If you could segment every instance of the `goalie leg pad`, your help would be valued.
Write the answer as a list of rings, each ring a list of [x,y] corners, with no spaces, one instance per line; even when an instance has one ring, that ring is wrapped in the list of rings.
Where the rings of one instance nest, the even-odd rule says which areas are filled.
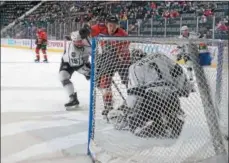
[[[166,118],[166,127],[170,129],[171,129],[170,139],[171,138],[178,138],[181,133],[183,126],[184,122],[184,118],[185,114],[183,110],[181,108],[180,102],[178,97],[174,95],[172,97],[172,95],[167,98],[166,97],[166,102],[164,102],[164,106],[165,110],[164,109],[163,113]]]
[[[180,135],[184,122],[183,120],[179,119],[179,115],[185,113],[181,110],[180,103],[178,97],[174,97],[171,95],[170,97],[166,97],[159,93],[152,91],[148,91],[142,99],[137,105],[134,110],[134,114],[129,118],[129,126],[132,132],[136,135],[142,137],[165,137],[169,136],[167,132],[169,128],[171,131],[171,137],[176,138]]]

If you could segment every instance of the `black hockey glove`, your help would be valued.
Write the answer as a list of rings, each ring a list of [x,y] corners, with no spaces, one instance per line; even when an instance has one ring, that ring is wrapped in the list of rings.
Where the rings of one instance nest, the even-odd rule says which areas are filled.
[[[90,80],[90,74],[86,75],[85,76],[86,80]]]
[[[85,66],[90,69],[91,69],[91,65],[90,62],[86,62],[88,63],[85,63]]]
[[[90,34],[90,31],[91,29],[89,25],[85,24],[84,27],[79,30],[79,33],[82,39],[83,39],[87,38]]]
[[[67,35],[64,37],[64,38],[69,41],[71,40],[71,37]]]
[[[90,62],[86,62],[88,63],[85,63],[85,65],[89,70],[89,72],[88,73],[84,75],[87,80],[90,80],[90,76],[91,72],[90,74],[91,66]]]

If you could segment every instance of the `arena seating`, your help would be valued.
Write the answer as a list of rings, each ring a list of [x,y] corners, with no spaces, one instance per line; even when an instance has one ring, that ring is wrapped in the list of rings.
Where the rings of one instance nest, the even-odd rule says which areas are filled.
[[[5,2],[1,4],[1,27],[4,28],[2,27],[6,26],[12,22],[16,19],[24,14],[30,9],[39,3],[41,2],[37,1],[6,1]]]
[[[124,29],[128,29],[129,35],[145,35],[149,36],[153,30],[153,36],[163,36],[165,29],[165,17],[167,18],[166,25],[166,35],[169,36],[179,35],[180,21],[182,16],[182,21],[183,25],[188,25],[192,31],[196,31],[197,23],[197,15],[200,18],[198,28],[200,33],[208,38],[212,38],[212,33],[213,19],[212,15],[216,16],[215,22],[216,20],[215,26],[223,20],[228,28],[228,2],[187,2],[183,1],[177,2],[169,2],[165,1],[159,2],[148,2],[144,1],[138,2],[137,1],[129,2],[116,1],[112,2],[100,2],[70,1],[66,2],[56,1],[46,1],[39,8],[29,15],[26,16],[22,21],[18,22],[23,27],[31,26],[40,27],[46,27],[54,22],[58,24],[62,23],[66,23],[66,24],[74,22],[80,24],[90,21],[96,22],[102,15],[115,14],[120,18],[120,24]],[[10,2],[6,1],[1,7],[4,11],[1,20],[3,27],[16,19],[37,4],[41,2],[38,1],[34,2],[24,1],[22,2],[18,1]],[[215,31],[215,38],[228,39],[228,31],[220,31],[220,28]],[[53,27],[55,32],[60,32],[55,24]],[[79,28],[78,27],[69,29],[68,30]],[[20,28],[14,28],[18,30]],[[60,40],[61,38],[55,38]]]

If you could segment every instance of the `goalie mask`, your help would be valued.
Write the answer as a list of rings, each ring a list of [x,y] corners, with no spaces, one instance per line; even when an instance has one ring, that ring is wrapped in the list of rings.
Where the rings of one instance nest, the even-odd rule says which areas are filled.
[[[131,63],[135,63],[136,62],[142,58],[146,56],[146,53],[142,51],[144,50],[138,49],[133,49],[131,52]]]

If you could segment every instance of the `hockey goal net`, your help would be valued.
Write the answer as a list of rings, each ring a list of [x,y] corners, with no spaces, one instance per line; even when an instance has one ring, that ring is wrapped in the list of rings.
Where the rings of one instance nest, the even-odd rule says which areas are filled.
[[[180,163],[203,162],[211,162],[212,160],[221,159],[219,162],[224,162],[228,155],[227,143],[224,137],[228,132],[228,42],[213,40],[183,40],[170,38],[162,39],[157,38],[129,37],[122,38],[118,37],[102,37],[93,39],[92,71],[91,86],[89,132],[88,149],[88,153],[92,158],[94,162],[109,163]],[[184,113],[184,123],[180,133],[176,138],[168,136],[172,133],[167,130],[165,135],[156,134],[165,128],[159,120],[163,115],[158,115],[147,106],[155,106],[159,103],[161,107],[157,107],[164,110],[164,114],[172,114],[170,108],[176,108],[177,104],[170,100],[164,100],[167,98],[163,97],[153,101],[143,99],[140,107],[146,112],[140,116],[149,116],[148,120],[153,120],[154,127],[144,131],[144,134],[137,134],[131,130],[128,119],[125,129],[116,128],[116,124],[121,122],[117,119],[109,122],[102,114],[104,107],[103,93],[104,89],[99,88],[99,84],[101,75],[108,66],[110,70],[105,73],[114,73],[112,77],[111,88],[114,110],[116,110],[123,104],[127,97],[127,91],[128,87],[123,83],[118,71],[124,71],[125,66],[112,66],[112,64],[117,65],[117,62],[108,62],[116,55],[123,56],[122,50],[117,53],[117,47],[115,44],[123,45],[123,43],[129,43],[129,51],[136,49],[141,49],[148,55],[153,55],[159,52],[165,55],[182,67],[184,73],[187,73],[187,66],[183,61],[177,62],[177,56],[173,53],[179,45],[183,44],[188,45],[187,48],[192,65],[194,75],[193,79],[194,83],[194,91],[189,93],[188,97],[179,97],[179,104]],[[200,66],[199,61],[199,44],[204,42],[207,46],[211,56],[211,65],[205,66]],[[144,128],[148,122],[141,122],[144,117],[136,116],[139,118],[133,118],[131,124],[133,128]],[[108,48],[108,52],[104,52],[104,45],[109,45]],[[170,124],[166,125],[180,126],[170,120]],[[106,53],[105,59],[101,56]],[[115,72],[111,70],[115,67]],[[167,108],[163,109],[163,104]],[[147,132],[152,133],[154,134],[147,134]],[[166,123],[165,119],[162,123]],[[163,68],[161,72],[163,75]]]

